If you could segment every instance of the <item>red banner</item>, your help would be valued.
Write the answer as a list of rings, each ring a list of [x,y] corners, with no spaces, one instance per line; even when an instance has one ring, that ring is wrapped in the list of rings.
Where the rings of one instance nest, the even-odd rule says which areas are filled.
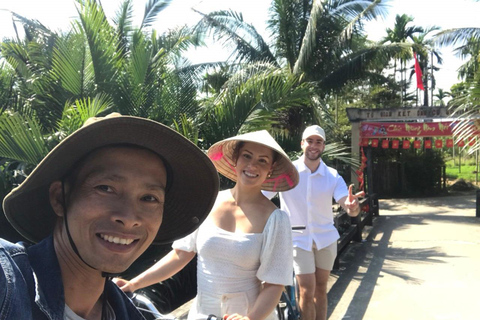
[[[399,147],[399,140],[393,140],[392,143],[392,148],[394,149],[398,149]]]
[[[402,144],[402,148],[405,149],[409,149],[410,147],[410,141],[408,140],[404,140]]]
[[[360,134],[362,138],[380,138],[403,137],[429,137],[452,136],[452,122],[440,122],[418,123],[385,122],[362,122]]]
[[[421,147],[421,140],[415,140],[414,143],[414,148],[416,149],[420,149]]]

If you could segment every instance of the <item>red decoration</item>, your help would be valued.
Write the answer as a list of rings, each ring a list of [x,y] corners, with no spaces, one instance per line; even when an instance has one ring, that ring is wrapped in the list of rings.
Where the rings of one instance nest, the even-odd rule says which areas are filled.
[[[414,137],[416,138],[421,137],[451,137],[453,133],[452,129],[454,126],[452,121],[443,121],[441,122],[425,122],[421,123],[417,122],[407,122],[403,123],[397,122],[362,122],[360,132],[361,138],[369,138],[373,139],[378,138],[385,138]],[[472,131],[476,132],[480,131],[472,127]]]
[[[454,144],[453,141],[453,139],[447,139],[446,142],[446,147],[448,148],[452,148]]]
[[[441,140],[436,140],[435,143],[435,147],[438,148],[442,148],[443,146],[443,141]]]
[[[471,146],[473,146],[475,143],[475,138],[473,137],[469,137],[468,141],[469,139],[469,141],[468,145]]]
[[[414,148],[416,149],[420,149],[421,147],[421,140],[415,140],[414,143]]]
[[[357,179],[359,182],[359,190],[363,190],[364,188],[364,174],[363,172],[367,165],[367,158],[365,155],[362,146],[361,151],[361,164],[358,170],[356,170],[357,175],[358,175]]]
[[[369,144],[369,139],[367,138],[363,138],[361,142],[361,146],[368,146]]]
[[[415,71],[417,83],[417,88],[421,90],[424,90],[423,80],[422,79],[422,72],[421,68],[417,59],[417,55],[414,51],[415,67]]]
[[[430,140],[426,140],[425,139],[424,144],[425,149],[431,149],[432,147],[432,141]]]
[[[403,140],[402,144],[402,148],[405,149],[409,149],[410,147],[410,141],[408,140]]]
[[[371,146],[376,148],[377,146],[378,148],[379,140],[377,139],[373,139],[372,138],[371,143],[372,141]]]
[[[465,145],[465,144],[464,140],[461,140],[457,142],[457,146],[462,147],[466,146]]]
[[[398,149],[399,147],[399,140],[393,140],[392,143],[392,148],[394,149]]]
[[[389,140],[383,140],[382,143],[382,148],[386,149],[389,148]]]

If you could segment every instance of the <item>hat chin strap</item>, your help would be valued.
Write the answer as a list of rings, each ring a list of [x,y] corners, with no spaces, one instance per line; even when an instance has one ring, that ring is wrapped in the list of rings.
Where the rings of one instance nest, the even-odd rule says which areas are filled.
[[[92,266],[85,261],[80,254],[71,236],[68,225],[67,216],[66,196],[65,195],[64,181],[62,179],[62,195],[63,199],[62,203],[64,214],[64,222],[67,234],[70,244],[72,248],[75,253],[84,264],[93,269],[98,271],[98,269]],[[109,273],[101,270],[101,274],[105,279],[104,287],[102,297],[102,306],[101,319],[107,319],[107,310],[106,308],[108,300],[107,299],[107,292],[106,290],[107,282],[113,278],[120,275],[120,273]]]
[[[68,238],[68,239],[73,250],[80,260],[89,267],[93,269],[98,270],[98,269],[92,266],[85,261],[80,254],[74,242],[69,229],[67,218],[66,198],[65,193],[64,182],[62,179],[62,194],[63,200],[62,204],[64,213],[64,222]],[[120,275],[120,273],[110,273],[102,271],[102,277],[110,278],[113,277]]]

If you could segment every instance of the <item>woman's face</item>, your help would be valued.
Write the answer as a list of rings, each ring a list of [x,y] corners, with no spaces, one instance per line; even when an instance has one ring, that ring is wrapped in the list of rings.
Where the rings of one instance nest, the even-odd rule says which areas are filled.
[[[274,151],[266,146],[251,142],[247,142],[239,149],[238,156],[236,163],[237,184],[256,186],[256,185],[261,186],[273,169],[274,159]]]

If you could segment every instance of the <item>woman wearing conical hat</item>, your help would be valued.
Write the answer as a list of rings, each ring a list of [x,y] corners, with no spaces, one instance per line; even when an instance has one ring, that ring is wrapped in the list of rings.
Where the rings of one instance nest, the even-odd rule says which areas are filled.
[[[233,137],[214,144],[208,151],[208,155],[219,172],[236,183],[233,188],[219,192],[213,209],[197,231],[188,236],[173,243],[173,250],[155,265],[129,282],[123,281],[117,283],[126,291],[133,291],[163,280],[170,277],[184,267],[197,253],[197,296],[190,311],[188,319],[205,319],[207,315],[212,314],[219,316],[229,315],[228,319],[245,319],[258,320],[274,318],[273,312],[285,285],[291,285],[293,270],[291,228],[288,216],[263,195],[261,191],[285,191],[295,187],[298,182],[298,173],[286,154],[267,131],[263,130]]]

